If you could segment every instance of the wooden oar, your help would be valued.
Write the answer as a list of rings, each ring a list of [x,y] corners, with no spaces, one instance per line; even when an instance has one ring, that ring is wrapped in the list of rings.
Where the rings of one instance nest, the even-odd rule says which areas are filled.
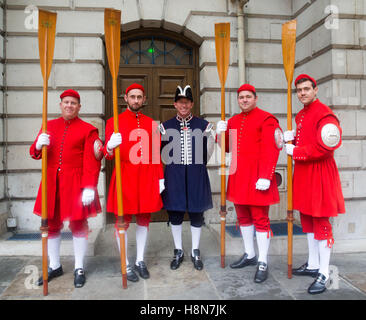
[[[295,59],[296,37],[296,20],[292,20],[282,25],[282,49],[284,70],[288,85],[287,92],[287,130],[292,130],[292,97],[291,86],[293,78]],[[287,188],[288,192],[287,196],[288,208],[287,212],[288,232],[288,279],[292,278],[292,265],[293,243],[293,212],[292,167],[292,156],[287,156]]]
[[[120,60],[120,34],[121,12],[120,10],[110,9],[106,8],[104,16],[105,42],[110,72],[112,77],[113,99],[113,107],[114,129],[115,134],[119,132],[118,110],[117,97],[117,82]],[[121,272],[122,274],[122,286],[125,290],[127,287],[126,255],[125,252],[125,237],[126,227],[124,222],[123,209],[122,187],[120,153],[120,147],[118,146],[115,150],[115,162],[116,184],[117,199],[118,217],[118,221],[117,225],[119,234],[120,246]]]
[[[39,10],[38,33],[40,63],[43,80],[43,103],[42,126],[42,132],[47,134],[47,113],[48,91],[48,81],[52,65],[54,51],[56,27],[56,22],[57,14],[42,10]],[[43,293],[46,297],[48,293],[48,266],[47,262],[48,256],[48,251],[47,247],[48,239],[48,220],[47,197],[47,146],[42,146],[42,213],[41,228],[40,228],[42,235],[42,260],[43,282]]]
[[[225,120],[225,84],[227,76],[229,64],[230,46],[230,23],[217,23],[215,26],[215,44],[216,52],[217,68],[221,86],[221,120]],[[225,268],[225,228],[227,211],[226,210],[226,186],[225,163],[225,133],[221,133],[221,190],[220,213],[221,235],[220,248],[221,246],[221,267]]]

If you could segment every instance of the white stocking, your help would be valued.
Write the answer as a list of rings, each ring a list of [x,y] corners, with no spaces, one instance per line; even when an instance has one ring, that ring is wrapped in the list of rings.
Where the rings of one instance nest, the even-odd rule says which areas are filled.
[[[308,259],[308,269],[319,269],[319,241],[314,238],[314,233],[307,233],[308,247],[309,254]]]
[[[242,236],[245,249],[245,253],[247,253],[249,259],[253,258],[255,256],[254,241],[254,225],[249,225],[251,226],[240,226],[240,228]]]
[[[87,250],[88,242],[88,241],[86,237],[77,237],[73,236],[73,242],[75,261],[75,270],[79,268],[84,268],[83,264],[85,255]]]
[[[175,225],[171,224],[171,229],[174,242],[175,248],[176,249],[182,249],[182,224],[178,225]]]
[[[60,261],[60,249],[61,239],[61,235],[56,236],[58,237],[52,238],[48,238],[48,243],[47,241],[48,246],[49,266],[50,268],[54,270],[60,267],[61,266]]]
[[[327,240],[319,240],[319,248],[320,264],[319,273],[322,273],[327,279],[329,276],[329,265],[331,252],[331,248],[328,247]]]
[[[270,237],[268,237],[268,232],[256,232],[256,236],[259,254],[258,260],[267,264],[267,259],[268,251],[270,243]]]
[[[126,265],[130,264],[129,263],[127,255],[128,240],[127,231],[126,229],[125,234],[125,253],[126,261]],[[116,230],[115,233],[115,238],[117,242],[119,253],[120,251],[120,240],[118,232],[118,230]]]
[[[136,260],[136,264],[141,261],[144,261],[144,254],[145,246],[147,238],[148,228],[145,226],[141,226],[137,224],[136,225],[136,243],[137,253]]]
[[[199,249],[200,238],[201,232],[201,227],[197,227],[191,226],[192,242],[192,256],[194,256],[193,251],[195,249]]]

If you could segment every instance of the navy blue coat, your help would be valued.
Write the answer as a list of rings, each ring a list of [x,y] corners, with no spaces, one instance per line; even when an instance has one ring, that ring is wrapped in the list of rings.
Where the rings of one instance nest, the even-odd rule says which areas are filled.
[[[179,120],[175,117],[161,124],[162,142],[162,161],[166,165],[164,174],[165,182],[165,189],[162,193],[162,198],[165,209],[172,211],[195,212],[202,212],[213,207],[210,183],[206,167],[207,163],[207,144],[211,126],[208,121],[193,116],[184,121]]]

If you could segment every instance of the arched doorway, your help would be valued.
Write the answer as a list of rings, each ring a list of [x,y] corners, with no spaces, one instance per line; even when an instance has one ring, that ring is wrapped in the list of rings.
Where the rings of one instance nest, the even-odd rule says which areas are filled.
[[[176,113],[173,104],[177,85],[191,85],[195,100],[193,114],[200,115],[199,82],[199,71],[198,58],[199,46],[195,43],[182,35],[162,29],[150,28],[142,28],[121,33],[121,53],[119,74],[117,82],[118,92],[118,107],[119,113],[125,111],[126,105],[123,97],[126,88],[133,83],[139,83],[145,87],[147,99],[142,112],[157,121],[162,122],[173,117]],[[108,63],[105,63],[105,121],[113,116],[112,85]],[[106,161],[106,194],[108,191],[110,178],[114,165],[113,161]],[[167,215],[162,211],[152,215],[152,221],[167,221]],[[107,214],[107,223],[114,223],[114,218],[111,214]]]

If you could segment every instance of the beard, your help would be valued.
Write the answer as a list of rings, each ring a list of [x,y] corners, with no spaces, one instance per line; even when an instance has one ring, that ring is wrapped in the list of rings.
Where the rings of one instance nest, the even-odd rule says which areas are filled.
[[[141,105],[139,104],[131,104],[133,105],[128,105],[128,108],[132,111],[136,112],[140,110],[143,106],[141,103]]]

